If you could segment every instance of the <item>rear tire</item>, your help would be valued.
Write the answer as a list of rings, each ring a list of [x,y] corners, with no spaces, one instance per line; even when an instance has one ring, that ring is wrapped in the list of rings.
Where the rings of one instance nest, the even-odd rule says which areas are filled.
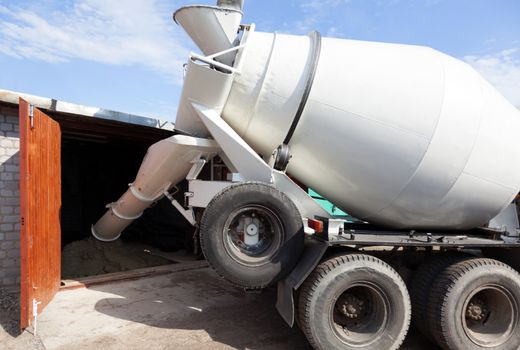
[[[304,235],[303,222],[298,210],[292,201],[284,194],[273,187],[263,183],[249,182],[227,187],[214,197],[205,209],[200,226],[200,243],[204,254],[209,263],[218,274],[232,283],[242,288],[253,289],[263,288],[273,284],[287,275],[294,267],[298,261],[304,247]]]
[[[510,267],[496,260],[475,258],[456,263],[445,269],[439,276],[433,286],[430,298],[428,313],[431,332],[438,344],[445,349],[474,349],[515,350],[520,348],[520,324],[519,320],[520,300],[520,275]]]
[[[414,273],[410,285],[410,293],[412,309],[412,323],[415,327],[420,332],[431,341],[436,341],[430,331],[430,327],[428,323],[428,308],[431,290],[433,284],[440,273],[449,266],[460,261],[469,258],[461,253],[439,253],[433,256],[425,257],[426,261],[422,263]]]
[[[344,349],[398,349],[405,338],[409,327],[411,310],[409,296],[404,282],[397,272],[383,261],[372,256],[361,254],[352,254],[333,257],[323,262],[314,270],[301,287],[298,308],[301,328],[311,345],[317,350]]]

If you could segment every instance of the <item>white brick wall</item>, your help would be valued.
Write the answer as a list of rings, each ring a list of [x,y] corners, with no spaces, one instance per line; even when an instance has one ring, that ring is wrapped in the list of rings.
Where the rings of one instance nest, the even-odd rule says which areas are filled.
[[[18,284],[20,279],[20,260],[19,247],[20,243],[19,204],[19,143],[18,112],[17,108],[0,106],[0,287],[5,286],[10,286]]]

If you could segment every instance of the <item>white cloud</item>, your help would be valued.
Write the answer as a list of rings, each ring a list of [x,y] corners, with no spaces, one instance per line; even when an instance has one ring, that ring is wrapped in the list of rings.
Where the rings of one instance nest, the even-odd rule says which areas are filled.
[[[343,4],[347,4],[351,0],[309,0],[301,3],[300,7],[303,9],[310,9],[314,10],[325,9],[329,9]]]
[[[334,26],[332,26],[327,29],[327,31],[326,36],[329,37],[340,38],[345,36],[342,32],[338,30],[338,28]]]
[[[303,15],[301,20],[297,20],[286,26],[290,28],[291,30],[301,34],[303,33],[307,33],[312,30],[316,29],[319,24],[323,24],[329,16],[331,11],[340,6],[348,4],[351,0],[308,0],[300,3],[299,7]]]
[[[66,6],[59,10],[33,11],[14,6],[0,6],[0,53],[17,58],[33,59],[54,63],[66,62],[75,59],[80,59],[109,64],[142,66],[164,76],[171,82],[178,83],[182,77],[182,64],[187,56],[187,45],[171,19],[171,14],[176,5],[164,0],[129,0],[122,2],[99,0],[74,0],[71,6]]]
[[[467,56],[463,59],[470,64],[502,93],[512,103],[516,106],[520,107],[520,48],[511,48],[497,53],[480,56]]]

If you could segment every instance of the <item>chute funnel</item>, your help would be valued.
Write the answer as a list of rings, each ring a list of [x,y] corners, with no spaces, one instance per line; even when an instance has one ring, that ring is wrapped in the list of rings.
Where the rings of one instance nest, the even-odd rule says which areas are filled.
[[[226,7],[214,6],[193,5],[180,8],[173,15],[174,21],[180,25],[204,54],[205,55],[211,55],[231,48],[237,36],[238,31],[243,14],[239,7],[224,6]],[[231,64],[236,53],[228,53],[215,59],[226,64]]]

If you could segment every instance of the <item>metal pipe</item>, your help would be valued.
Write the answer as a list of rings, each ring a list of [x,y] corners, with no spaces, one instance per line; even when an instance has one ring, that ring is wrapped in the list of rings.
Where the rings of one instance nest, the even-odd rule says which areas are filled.
[[[198,138],[182,135],[176,135],[158,142],[150,147],[142,163],[135,180],[123,196],[118,201],[108,205],[108,210],[91,229],[93,236],[99,240],[107,242],[118,239],[122,231],[136,219],[140,217],[143,211],[160,198],[173,186],[183,179],[192,167],[194,161],[204,156],[209,158],[218,151],[217,145],[211,140]]]

